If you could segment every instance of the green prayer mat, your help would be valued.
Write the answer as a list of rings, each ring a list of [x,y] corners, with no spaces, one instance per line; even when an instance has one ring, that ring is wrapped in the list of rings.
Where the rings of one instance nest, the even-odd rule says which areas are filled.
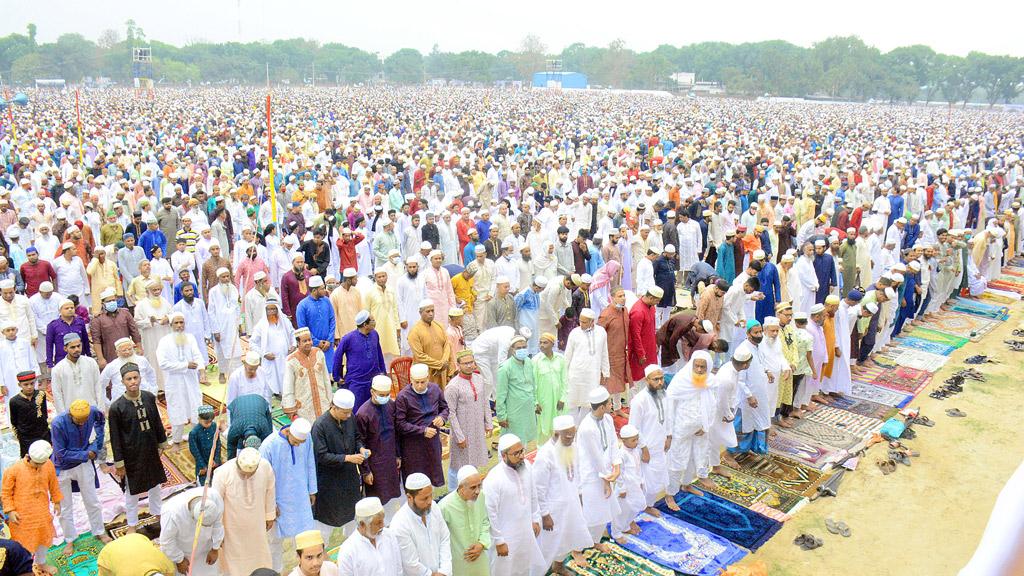
[[[74,542],[74,552],[68,556],[63,555],[64,543],[50,547],[46,556],[48,564],[57,568],[57,576],[96,576],[98,572],[97,561],[98,555],[103,547],[103,543],[90,534],[85,534],[78,537]]]
[[[957,348],[959,348],[971,341],[967,338],[953,335],[926,328],[917,327],[910,331],[907,336],[947,345]]]
[[[570,556],[565,559],[564,567],[570,572],[582,576],[675,576],[675,572],[629,551],[610,540],[605,540],[604,544],[608,547],[609,553],[601,552],[594,548],[588,548],[582,552],[586,564],[578,564]]]

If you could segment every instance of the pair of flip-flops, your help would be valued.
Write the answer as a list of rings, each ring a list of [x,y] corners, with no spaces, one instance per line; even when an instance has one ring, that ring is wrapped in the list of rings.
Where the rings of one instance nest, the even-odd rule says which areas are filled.
[[[912,423],[922,425],[928,427],[934,427],[935,422],[926,416],[920,415],[912,419]]]
[[[907,466],[911,466],[911,456],[910,452],[902,450],[888,450],[889,461],[896,463],[903,464]]]
[[[967,416],[967,414],[957,408],[950,408],[945,411],[946,415],[952,417],[958,417],[962,418]]]
[[[827,529],[830,533],[843,536],[847,538],[851,536],[851,529],[844,521],[835,521],[831,519],[825,519],[824,521]]]
[[[824,542],[821,538],[806,533],[800,535],[794,540],[794,544],[807,551],[822,547]]]
[[[879,461],[878,460],[877,465],[885,476],[895,472],[897,466],[895,461],[891,459],[887,460]]]

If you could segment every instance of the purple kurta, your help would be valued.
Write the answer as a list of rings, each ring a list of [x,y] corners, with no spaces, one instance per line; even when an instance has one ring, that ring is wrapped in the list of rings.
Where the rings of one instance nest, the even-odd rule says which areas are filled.
[[[403,483],[405,478],[414,473],[419,472],[428,476],[432,484],[439,487],[445,484],[442,467],[442,453],[439,433],[430,439],[424,437],[424,432],[434,418],[439,416],[443,420],[447,420],[449,410],[440,388],[431,382],[424,394],[417,394],[410,384],[400,391],[395,401],[396,409],[396,425],[399,432],[399,438]]]
[[[456,374],[448,383],[444,391],[444,396],[450,411],[450,426],[451,430],[449,471],[458,471],[463,465],[471,465],[481,468],[485,468],[489,460],[489,444],[488,435],[493,427],[489,403],[484,396],[485,392],[482,377],[478,374],[472,374],[472,381],[466,379],[460,374]],[[458,443],[466,440],[466,448],[459,448]]]
[[[363,476],[365,496],[377,496],[383,504],[401,495],[401,483],[397,464],[398,454],[398,439],[395,420],[395,405],[392,401],[382,406],[368,401],[359,408],[355,415],[357,443],[370,450],[371,455],[368,461],[361,466]],[[373,485],[366,484],[366,475],[370,471],[373,475]]]

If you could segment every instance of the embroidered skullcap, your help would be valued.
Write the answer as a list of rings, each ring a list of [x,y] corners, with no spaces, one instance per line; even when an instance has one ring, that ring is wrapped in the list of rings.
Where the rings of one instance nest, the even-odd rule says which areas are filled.
[[[733,359],[740,362],[746,362],[752,358],[752,353],[748,347],[739,347],[733,355]]]
[[[14,279],[8,278],[0,281],[0,289],[11,289],[15,288],[15,283]]]
[[[823,239],[817,239],[819,240],[815,240],[814,245],[816,247],[825,247],[827,242]]]
[[[254,447],[247,446],[240,451],[236,459],[236,463],[240,470],[248,473],[255,472],[260,465],[261,457],[260,452]]]
[[[663,298],[664,294],[664,290],[657,286],[652,286],[647,290],[647,294],[656,298]]]
[[[45,293],[50,293],[54,291],[54,285],[49,281],[43,281],[39,287],[39,291]]]
[[[74,400],[69,407],[69,413],[73,418],[80,419],[87,417],[90,412],[90,406],[87,400],[82,399]]]
[[[405,486],[406,490],[420,490],[431,485],[430,479],[425,474],[417,472],[408,476],[405,482]]]
[[[296,341],[298,341],[301,336],[306,335],[310,335],[311,337],[311,332],[308,327],[303,327],[295,330],[293,334]]]
[[[259,449],[262,443],[262,439],[255,434],[249,434],[243,441],[243,448],[251,447],[252,448]]]
[[[540,340],[547,340],[552,342],[556,342],[557,338],[555,334],[549,332],[545,332],[540,335]]]
[[[482,245],[477,245],[474,249],[475,254],[482,254],[486,253],[486,248]]]
[[[215,413],[214,409],[211,405],[203,404],[197,410],[199,418],[208,420],[212,419]]]
[[[367,322],[370,317],[370,313],[366,310],[360,310],[356,315],[354,320],[356,326],[361,326]]]
[[[221,266],[223,267],[219,267],[216,271],[216,276],[220,276],[226,274],[230,274],[230,270],[226,267]]]
[[[122,378],[129,373],[134,372],[141,372],[137,364],[133,362],[127,362],[121,366],[119,371]]]
[[[127,344],[134,346],[134,342],[128,337],[122,337],[115,341],[115,349],[120,348],[122,345]]]
[[[788,301],[783,301],[776,305],[776,312],[781,312],[787,310],[792,310],[792,303]]]
[[[766,254],[764,250],[759,249],[754,251],[753,256],[754,260],[762,260],[766,258]]]
[[[549,282],[548,278],[544,276],[536,276],[532,283],[541,288],[545,288]]]
[[[391,379],[389,376],[378,374],[371,379],[371,389],[378,392],[390,392],[393,384]]]
[[[249,366],[256,367],[261,364],[261,356],[254,350],[249,349],[243,358],[243,362]]]
[[[81,338],[79,334],[75,332],[68,332],[63,337],[63,345],[66,346],[71,343],[81,340]]]
[[[778,318],[774,316],[766,316],[764,322],[764,327],[776,326],[780,326],[780,322]]]
[[[807,321],[809,317],[807,312],[800,311],[796,311],[793,316],[795,321]]]
[[[815,304],[810,308],[810,312],[812,315],[824,312],[825,308],[824,304],[818,303],[816,304]]]

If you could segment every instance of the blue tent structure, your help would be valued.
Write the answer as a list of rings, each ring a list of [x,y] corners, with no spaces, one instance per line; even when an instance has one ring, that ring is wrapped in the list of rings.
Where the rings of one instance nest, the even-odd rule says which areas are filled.
[[[585,74],[573,72],[557,71],[549,72],[536,72],[533,76],[532,86],[536,88],[544,88],[546,87],[568,89],[586,89],[588,86],[588,78]]]

